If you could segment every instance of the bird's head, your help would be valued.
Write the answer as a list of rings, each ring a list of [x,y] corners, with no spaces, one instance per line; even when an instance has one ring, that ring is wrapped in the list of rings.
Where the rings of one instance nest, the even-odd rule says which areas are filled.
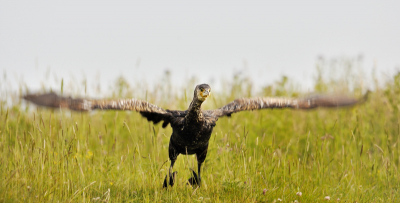
[[[209,85],[207,84],[199,84],[201,85],[197,85],[194,92],[194,95],[199,101],[204,102],[211,94],[211,89]]]

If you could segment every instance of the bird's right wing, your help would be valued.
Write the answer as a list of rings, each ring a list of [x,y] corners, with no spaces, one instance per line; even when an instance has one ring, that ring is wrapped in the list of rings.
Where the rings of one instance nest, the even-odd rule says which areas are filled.
[[[45,94],[29,94],[23,97],[24,99],[33,103],[37,105],[42,106],[56,108],[65,108],[76,111],[104,110],[122,110],[137,111],[149,121],[153,121],[155,123],[162,121],[164,121],[163,127],[166,127],[170,122],[171,116],[173,111],[165,110],[157,106],[146,101],[139,100],[135,99],[120,99],[106,100],[102,99],[98,100],[66,97],[60,96],[54,93],[47,93]]]

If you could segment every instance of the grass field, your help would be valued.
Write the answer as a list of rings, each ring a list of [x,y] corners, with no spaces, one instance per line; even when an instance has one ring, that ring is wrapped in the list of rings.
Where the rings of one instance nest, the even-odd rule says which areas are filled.
[[[44,109],[18,103],[8,106],[2,97],[0,117],[0,202],[281,202],[400,202],[400,152],[399,148],[400,132],[400,73],[383,85],[375,88],[366,103],[352,108],[336,109],[320,109],[308,111],[284,110],[265,110],[235,114],[230,118],[220,118],[211,137],[208,156],[202,169],[202,188],[193,188],[185,184],[190,175],[190,168],[196,169],[195,156],[179,156],[174,168],[178,173],[175,186],[167,190],[161,188],[169,166],[168,146],[171,129],[151,124],[135,112],[96,111],[88,113]],[[230,90],[223,93],[215,92],[203,109],[217,108],[238,96],[296,96],[302,93],[290,91],[279,85],[266,87],[262,93],[252,95],[249,90],[252,85],[243,85],[240,81],[228,86]],[[186,109],[191,99],[193,89],[181,90],[183,96],[172,95],[168,92],[149,93],[138,99],[145,99],[164,108]],[[117,96],[128,97],[133,88],[127,91],[116,88]],[[326,84],[319,83],[316,89],[330,90]],[[354,89],[349,95],[361,96],[361,91]]]

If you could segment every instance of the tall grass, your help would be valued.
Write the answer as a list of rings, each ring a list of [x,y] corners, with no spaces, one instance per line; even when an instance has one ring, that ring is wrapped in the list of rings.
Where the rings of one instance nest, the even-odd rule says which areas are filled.
[[[178,173],[175,186],[166,190],[161,187],[169,166],[168,147],[171,130],[148,122],[135,112],[98,111],[86,113],[45,109],[19,103],[8,105],[2,97],[0,117],[0,202],[190,202],[295,202],[323,202],[328,195],[332,201],[347,202],[400,202],[399,141],[400,73],[383,85],[376,87],[366,103],[352,108],[336,109],[322,109],[307,111],[283,110],[264,110],[235,114],[230,118],[220,118],[210,140],[208,156],[202,169],[202,188],[193,188],[185,184],[190,175],[190,168],[197,168],[194,156],[179,156],[174,168]],[[251,81],[238,77],[227,84],[224,92],[215,92],[203,109],[216,108],[239,96],[297,96],[304,94],[290,87],[290,80],[284,78],[275,84],[265,87],[260,93],[253,95]],[[180,89],[183,94],[175,95],[165,87],[141,97],[165,108],[186,109],[192,97],[192,89]],[[133,89],[120,77],[113,97],[135,96]],[[330,81],[319,78],[316,84],[317,92],[335,91],[336,86]],[[353,86],[339,89],[360,96],[362,89]]]

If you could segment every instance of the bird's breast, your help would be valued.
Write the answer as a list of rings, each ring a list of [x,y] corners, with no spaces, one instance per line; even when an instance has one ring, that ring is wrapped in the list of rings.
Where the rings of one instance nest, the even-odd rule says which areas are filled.
[[[200,125],[185,125],[177,126],[173,129],[173,133],[171,139],[175,145],[179,145],[179,147],[191,149],[195,149],[206,146],[208,143],[212,133],[213,127],[214,126],[210,125],[204,123]]]

